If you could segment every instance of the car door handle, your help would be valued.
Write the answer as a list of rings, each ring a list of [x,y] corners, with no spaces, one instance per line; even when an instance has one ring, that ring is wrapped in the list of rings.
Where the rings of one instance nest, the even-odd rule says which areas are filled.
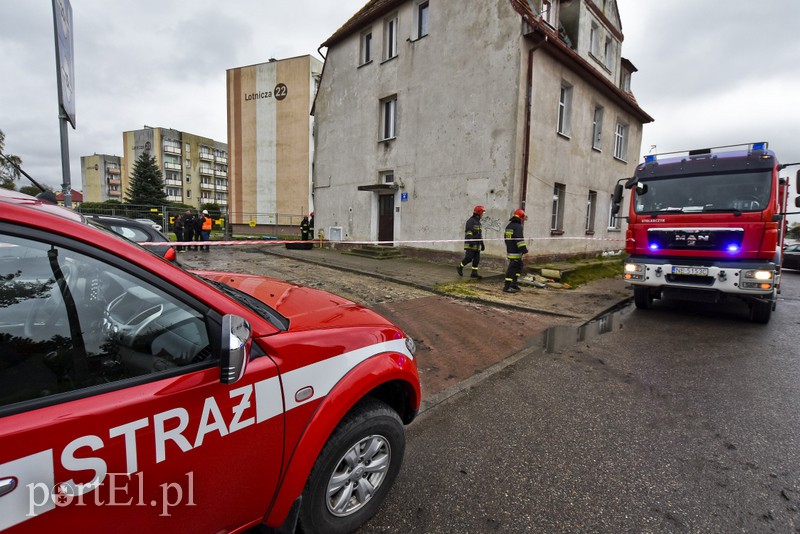
[[[17,487],[18,482],[16,477],[10,477],[6,478],[0,479],[0,497],[10,493]]]

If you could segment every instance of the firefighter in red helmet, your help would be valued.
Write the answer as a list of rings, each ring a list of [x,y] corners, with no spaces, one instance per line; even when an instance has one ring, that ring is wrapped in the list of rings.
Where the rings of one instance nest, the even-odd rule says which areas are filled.
[[[470,263],[472,264],[471,271],[471,278],[482,279],[478,272],[478,267],[480,259],[480,252],[486,249],[483,240],[481,222],[481,218],[486,210],[481,204],[474,207],[472,216],[467,221],[465,227],[465,239],[464,244],[465,254],[464,258],[457,267],[458,276],[463,276],[463,268]]]
[[[513,214],[505,230],[504,234],[507,251],[507,256],[509,263],[505,276],[503,291],[507,293],[514,293],[520,291],[520,287],[518,281],[523,269],[523,256],[528,253],[527,246],[523,236],[523,223],[527,218],[523,209],[517,209]]]

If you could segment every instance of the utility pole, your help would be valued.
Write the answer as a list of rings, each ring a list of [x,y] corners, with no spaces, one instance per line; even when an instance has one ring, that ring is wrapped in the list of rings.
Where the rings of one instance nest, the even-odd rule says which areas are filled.
[[[62,189],[65,207],[71,208],[71,179],[69,159],[68,122],[75,130],[75,93],[74,78],[72,9],[69,0],[52,0],[54,23],[56,63],[58,88],[62,170]]]

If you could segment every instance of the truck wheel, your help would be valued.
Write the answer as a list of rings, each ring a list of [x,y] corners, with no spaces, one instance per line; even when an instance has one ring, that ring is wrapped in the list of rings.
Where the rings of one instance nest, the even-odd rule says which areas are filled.
[[[303,494],[299,519],[304,533],[342,534],[354,531],[374,515],[389,491],[399,471],[404,454],[405,438],[403,425],[397,413],[384,403],[375,399],[368,399],[358,404],[339,424],[322,450],[313,468]]]
[[[651,292],[649,288],[645,287],[638,286],[634,286],[634,298],[635,306],[639,309],[651,309],[653,304],[653,297]]]
[[[764,300],[758,300],[760,301],[755,301],[750,304],[750,321],[758,323],[765,324],[769,322],[771,316],[772,306],[772,302]]]

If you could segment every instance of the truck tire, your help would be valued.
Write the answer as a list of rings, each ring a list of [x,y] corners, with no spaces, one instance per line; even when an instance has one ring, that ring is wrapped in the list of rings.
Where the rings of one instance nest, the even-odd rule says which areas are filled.
[[[772,307],[772,302],[767,300],[758,300],[750,303],[750,319],[752,322],[764,324],[768,323],[771,316]]]
[[[315,463],[303,493],[299,518],[304,534],[342,534],[354,531],[373,516],[386,497],[400,469],[405,449],[405,436],[402,422],[396,412],[384,403],[375,399],[366,399],[360,403],[343,418],[326,443]]]
[[[653,295],[648,287],[638,286],[634,286],[634,300],[635,306],[639,309],[651,309],[653,305]]]

